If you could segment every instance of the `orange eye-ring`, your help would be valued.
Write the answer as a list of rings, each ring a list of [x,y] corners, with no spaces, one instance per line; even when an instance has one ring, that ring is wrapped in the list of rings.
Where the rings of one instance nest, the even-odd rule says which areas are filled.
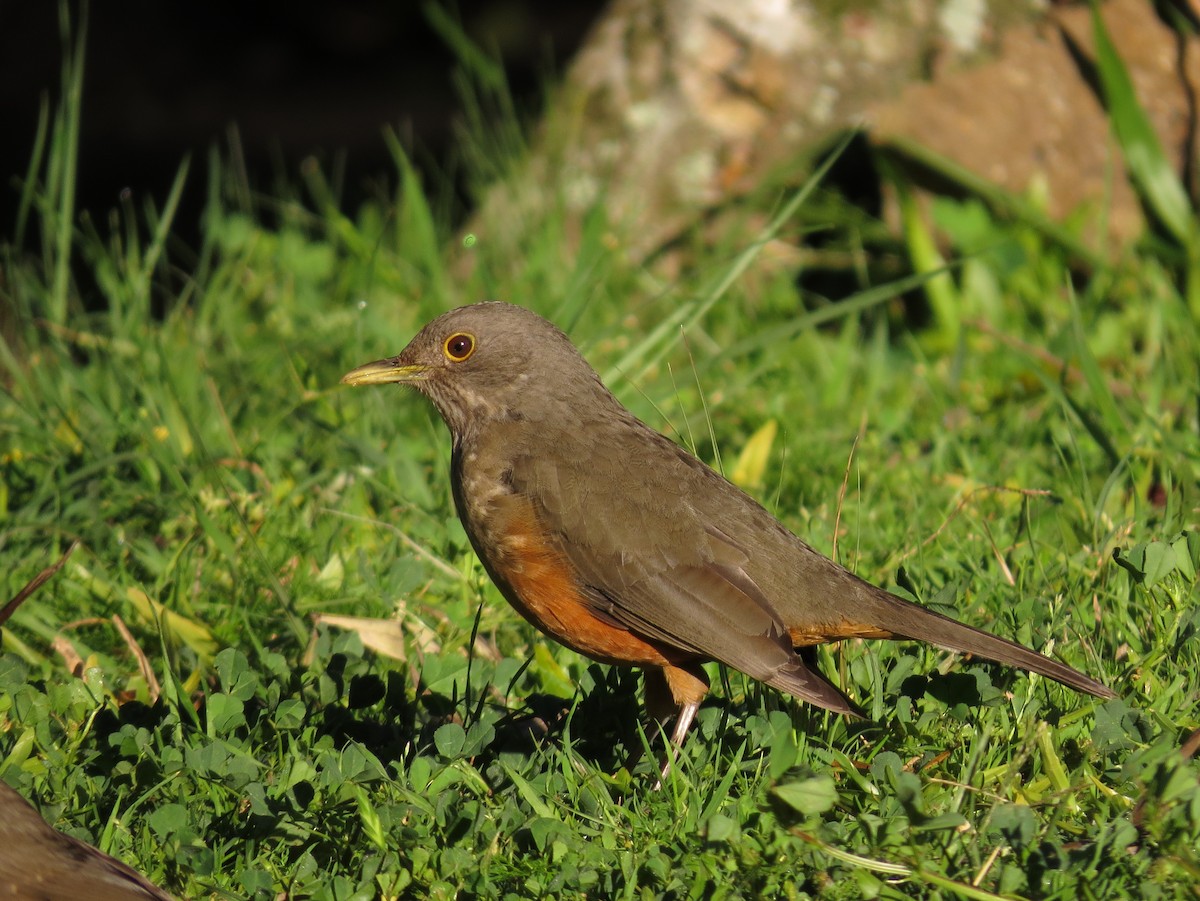
[[[471,335],[466,333],[455,333],[446,339],[444,346],[444,353],[449,360],[456,363],[464,361],[470,357],[476,346],[475,338]]]

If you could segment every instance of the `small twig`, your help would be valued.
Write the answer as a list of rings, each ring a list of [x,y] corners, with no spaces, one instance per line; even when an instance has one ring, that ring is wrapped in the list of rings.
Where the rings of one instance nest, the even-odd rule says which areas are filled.
[[[1180,747],[1180,753],[1186,758],[1190,758],[1195,757],[1200,748],[1200,729],[1193,731]]]
[[[328,508],[323,511],[358,522],[367,523],[383,527],[391,531],[412,551],[418,556],[430,563],[444,573],[457,580],[463,580],[463,574],[432,553],[398,528],[380,520]]]
[[[43,570],[23,587],[0,611],[0,625],[1,627],[28,597],[60,570],[70,556],[78,546],[80,542],[77,538],[68,547],[56,562]]]
[[[161,686],[145,653],[119,615],[114,614],[111,619],[137,662],[140,673],[146,682],[151,704],[156,703],[161,694]]]
[[[62,659],[67,671],[81,679],[83,675],[83,659],[65,635],[58,633],[53,639],[51,643],[54,650]]]
[[[978,887],[982,882],[994,864],[1003,849],[1003,845],[997,845],[993,849],[991,853],[984,862],[980,869],[972,880],[971,885]]]
[[[703,389],[687,335],[686,327],[681,324],[680,329],[681,340],[687,353],[707,427],[714,454],[714,468],[723,475],[728,475],[725,471],[706,396]],[[693,441],[692,449],[694,453],[696,449]]]
[[[969,320],[965,324],[969,327],[996,339],[1002,343],[1064,374],[1073,382],[1080,382],[1085,378],[1078,368],[1069,364],[1059,357],[1040,347],[1031,344],[997,330],[985,320]],[[1108,387],[1114,396],[1128,397],[1133,394],[1131,387],[1123,382],[1108,380]]]
[[[860,425],[857,433],[854,438],[847,460],[842,483],[839,490],[835,514],[835,520],[833,529],[831,558],[836,561],[838,557],[838,539],[842,512],[845,498],[848,488],[848,483],[857,446],[864,433],[867,426],[867,416],[865,410],[860,421]]]
[[[981,486],[966,493],[953,510],[936,530],[916,547],[902,554],[897,562],[902,562],[915,554],[919,549],[927,546],[936,540],[950,524],[972,501],[975,495],[982,493],[1005,492],[1011,492],[1027,497],[1038,497],[1053,496],[1052,490],[1040,489],[1014,488],[1007,486]]]
[[[989,526],[985,519],[981,524],[986,535],[993,554],[999,565],[1006,580],[1011,587],[1015,587],[1016,583],[1015,578],[1013,574],[997,544]]]

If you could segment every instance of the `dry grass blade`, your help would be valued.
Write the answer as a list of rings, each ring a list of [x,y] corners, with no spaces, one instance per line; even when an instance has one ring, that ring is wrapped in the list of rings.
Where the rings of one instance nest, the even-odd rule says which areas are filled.
[[[28,597],[59,571],[80,543],[76,540],[72,542],[56,562],[43,570],[23,587],[0,611],[0,626],[2,626]]]
[[[421,545],[400,529],[390,524],[374,518],[359,516],[332,509],[325,509],[324,512],[354,521],[368,523],[386,528],[394,534],[417,556],[426,561],[445,574],[456,580],[462,579],[462,573]]]
[[[865,411],[861,418],[859,428],[852,443],[847,459],[842,482],[839,489],[831,546],[831,558],[838,561],[838,542],[841,518],[849,480],[853,467],[853,460],[857,447],[867,428],[867,416]]]
[[[354,632],[358,635],[364,646],[393,659],[405,661],[407,656],[405,628],[401,622],[393,619],[374,618],[331,614],[313,614],[314,624],[324,624]]]
[[[139,671],[146,682],[151,704],[156,703],[161,694],[161,686],[145,653],[119,615],[114,614],[112,620],[125,643],[137,662]]]

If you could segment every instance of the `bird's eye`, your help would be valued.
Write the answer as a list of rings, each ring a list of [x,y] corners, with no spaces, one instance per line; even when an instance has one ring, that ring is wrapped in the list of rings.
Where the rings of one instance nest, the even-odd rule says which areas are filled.
[[[475,349],[476,343],[472,335],[465,333],[455,333],[445,340],[444,347],[444,353],[451,362],[462,362],[469,358]]]

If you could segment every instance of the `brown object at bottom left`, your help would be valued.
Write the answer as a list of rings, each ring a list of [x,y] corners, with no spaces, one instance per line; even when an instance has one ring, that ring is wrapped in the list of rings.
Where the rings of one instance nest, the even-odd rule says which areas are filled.
[[[86,843],[51,828],[30,804],[8,785],[0,780],[0,898],[20,899],[24,901],[173,901],[172,897],[130,867]]]

